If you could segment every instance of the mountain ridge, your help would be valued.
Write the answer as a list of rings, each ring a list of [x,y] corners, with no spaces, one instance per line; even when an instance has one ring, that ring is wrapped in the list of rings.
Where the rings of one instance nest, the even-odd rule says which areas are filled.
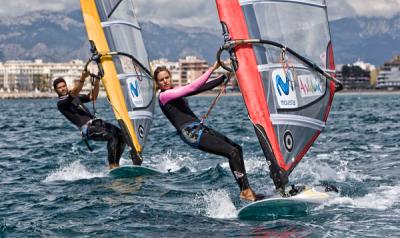
[[[31,12],[18,17],[0,19],[0,61],[11,60],[31,60],[40,58],[46,61],[62,62],[74,59],[81,59],[86,60],[89,56],[89,47],[80,9],[69,12],[61,12],[41,11]],[[335,54],[336,63],[341,64],[352,63],[359,59],[379,66],[400,53],[400,14],[391,18],[365,17],[346,18],[330,22]],[[188,55],[195,55],[205,59],[210,63],[215,60],[215,53],[223,42],[223,36],[204,28],[191,28],[168,26],[162,26],[152,22],[140,22],[143,32],[143,36],[150,60],[161,58],[167,58],[174,61]]]

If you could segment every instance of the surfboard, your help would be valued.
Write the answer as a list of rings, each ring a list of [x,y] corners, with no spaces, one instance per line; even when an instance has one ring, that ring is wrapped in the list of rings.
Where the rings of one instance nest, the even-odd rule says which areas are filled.
[[[281,197],[280,195],[276,195],[268,198],[253,202],[245,206],[238,211],[238,218],[244,220],[270,220],[290,218],[305,216],[315,207],[322,204],[328,200],[329,200],[330,196],[328,193],[316,191],[314,188],[307,188],[299,194],[289,197]]]
[[[160,171],[155,169],[143,166],[138,166],[132,165],[130,166],[123,166],[116,168],[113,169],[109,171],[111,177],[118,178],[130,178],[142,176],[146,176],[153,175],[161,174],[164,173]]]

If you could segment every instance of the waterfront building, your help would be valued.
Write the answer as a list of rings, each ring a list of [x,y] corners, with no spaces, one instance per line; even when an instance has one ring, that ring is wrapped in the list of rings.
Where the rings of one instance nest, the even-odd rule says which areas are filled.
[[[179,62],[172,62],[164,58],[160,58],[162,59],[155,60],[151,62],[151,67],[154,71],[157,67],[162,66],[164,66],[171,72],[172,80],[173,85],[182,86],[180,78],[180,71]]]
[[[196,56],[188,56],[177,61],[179,62],[173,62],[163,58],[157,60],[151,61],[151,66],[153,70],[160,66],[164,66],[171,72],[172,76],[172,83],[176,86],[184,86],[192,82],[206,72],[210,66],[208,64],[205,60],[197,58]],[[222,74],[227,73],[223,68],[219,68],[211,75],[210,80],[214,80]],[[228,82],[227,88],[231,90],[237,87],[237,83],[234,77]]]
[[[52,84],[55,79],[62,76],[66,81],[69,88],[71,88],[74,84],[79,79],[85,64],[82,60],[74,60],[63,63],[46,63],[39,59],[33,61],[19,60],[10,60],[0,64],[0,92],[29,92],[33,91],[40,92],[51,92],[53,89]],[[83,91],[84,93],[89,91],[91,87],[89,82],[85,84]]]
[[[376,88],[381,89],[400,89],[400,55],[389,61],[387,62],[380,68],[377,81],[377,85]]]
[[[180,76],[181,84],[181,85],[185,85],[192,82],[203,74],[208,70],[209,66],[207,62],[205,60],[197,58],[196,56],[187,56],[183,59],[179,59]]]
[[[364,62],[359,60],[354,63],[346,65],[336,65],[336,76],[338,80],[340,80],[343,84],[344,89],[354,90],[361,89],[361,90],[366,89],[372,89],[371,78],[372,72],[376,71],[375,70],[375,66]]]

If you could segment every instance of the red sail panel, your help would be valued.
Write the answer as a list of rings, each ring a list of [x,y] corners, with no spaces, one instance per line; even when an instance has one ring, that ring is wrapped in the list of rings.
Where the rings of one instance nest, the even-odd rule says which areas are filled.
[[[266,101],[261,77],[257,67],[256,57],[252,45],[240,45],[235,48],[236,55],[239,63],[238,68],[236,72],[237,80],[245,102],[251,120],[254,125],[260,125],[265,131],[271,146],[275,158],[280,168],[287,170],[291,167],[284,162],[275,133],[273,126],[270,120],[270,115]],[[250,39],[244,15],[238,0],[216,0],[218,12],[221,22],[224,22],[227,26],[232,39]]]

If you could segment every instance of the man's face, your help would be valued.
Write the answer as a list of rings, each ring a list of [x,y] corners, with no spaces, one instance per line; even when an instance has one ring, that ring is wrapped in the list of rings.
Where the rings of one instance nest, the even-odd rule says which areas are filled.
[[[57,84],[56,87],[56,91],[59,96],[66,96],[68,92],[68,89],[66,83],[62,82],[61,82]]]

